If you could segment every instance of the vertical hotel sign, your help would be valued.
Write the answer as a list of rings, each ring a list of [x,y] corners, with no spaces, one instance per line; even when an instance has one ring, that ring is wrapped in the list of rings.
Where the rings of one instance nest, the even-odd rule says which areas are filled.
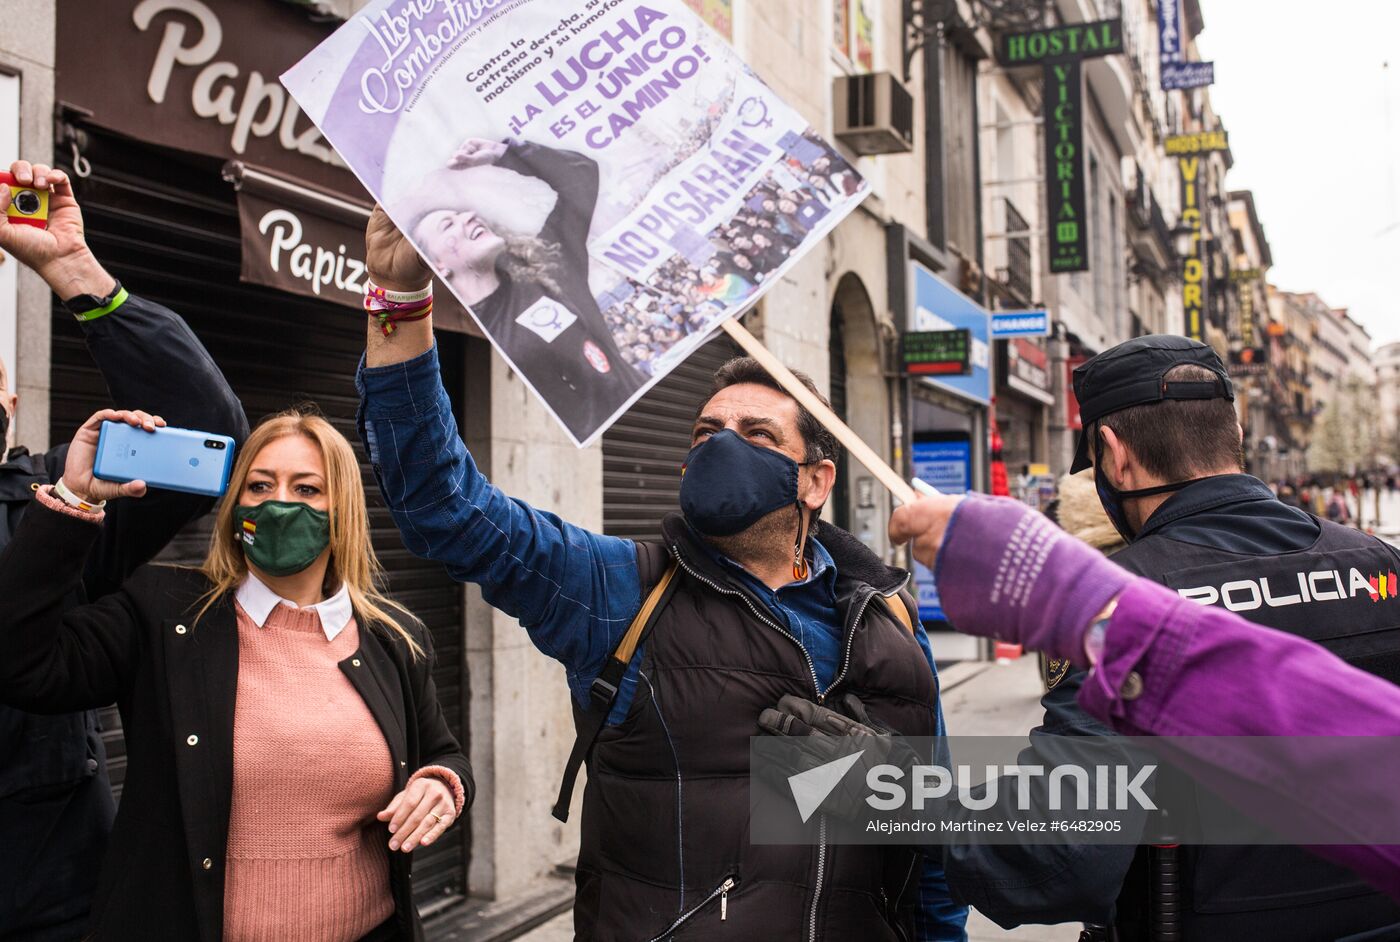
[[[1159,0],[1157,11],[1160,58],[1160,84],[1163,90],[1186,90],[1212,84],[1214,80],[1214,62],[1187,61],[1185,54],[1186,40],[1180,0]]]
[[[1185,321],[1185,333],[1189,338],[1205,342],[1206,272],[1205,243],[1203,239],[1202,191],[1203,173],[1209,153],[1229,150],[1226,131],[1218,130],[1168,137],[1165,141],[1166,154],[1177,158],[1181,181],[1181,204],[1180,225],[1192,231],[1191,249],[1182,257],[1182,298]]]
[[[1029,32],[1003,35],[997,47],[999,64],[1007,68],[1040,64],[1045,79],[1043,96],[1048,264],[1051,273],[1088,271],[1088,228],[1084,176],[1082,59],[1121,53],[1123,49],[1121,22],[1115,19],[1065,25]]]

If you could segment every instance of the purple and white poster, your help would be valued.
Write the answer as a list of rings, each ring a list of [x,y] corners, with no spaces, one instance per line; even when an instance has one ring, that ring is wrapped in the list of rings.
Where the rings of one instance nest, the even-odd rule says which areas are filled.
[[[472,315],[499,351],[582,447],[596,438],[639,396],[693,351],[726,319],[745,310],[867,195],[868,185],[835,149],[747,68],[728,45],[678,0],[380,0],[370,4],[281,78],[298,103]]]

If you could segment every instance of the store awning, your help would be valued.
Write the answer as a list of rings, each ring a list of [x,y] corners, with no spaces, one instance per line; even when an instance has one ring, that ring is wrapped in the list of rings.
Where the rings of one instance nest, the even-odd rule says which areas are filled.
[[[372,207],[293,178],[239,161],[228,161],[222,175],[236,188],[241,234],[241,280],[362,310],[366,275],[364,261],[364,232]],[[435,288],[434,321],[436,328],[483,336],[473,320],[440,282]]]

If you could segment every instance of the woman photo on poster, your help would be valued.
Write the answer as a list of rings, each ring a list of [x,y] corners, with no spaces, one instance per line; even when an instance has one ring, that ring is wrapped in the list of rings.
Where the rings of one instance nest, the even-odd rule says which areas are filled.
[[[542,395],[577,439],[585,440],[639,389],[645,379],[624,357],[598,305],[591,286],[587,243],[598,194],[598,165],[587,156],[530,143],[469,138],[455,151],[446,169],[430,174],[416,192],[409,220],[410,232],[429,264],[473,312],[519,373]],[[547,185],[556,199],[536,232],[509,232],[500,217],[508,210],[490,211],[515,195],[500,189],[507,176],[471,174],[471,170],[492,166]],[[512,218],[525,218],[529,195],[522,192],[520,210]]]

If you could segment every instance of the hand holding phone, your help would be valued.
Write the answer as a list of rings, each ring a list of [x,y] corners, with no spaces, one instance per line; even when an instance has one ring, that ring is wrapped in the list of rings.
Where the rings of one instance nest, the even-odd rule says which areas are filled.
[[[107,481],[96,477],[94,471],[103,425],[111,423],[121,423],[139,434],[154,434],[155,430],[166,426],[163,418],[137,410],[107,410],[99,410],[78,429],[69,447],[63,474],[64,485],[79,498],[95,503],[120,497],[142,497],[146,491],[146,483],[139,479],[122,482]]]
[[[221,496],[226,488],[233,461],[234,441],[229,436],[169,427],[155,416],[149,423],[109,420],[101,422],[92,473],[94,479],[109,485],[153,487],[211,496]]]

